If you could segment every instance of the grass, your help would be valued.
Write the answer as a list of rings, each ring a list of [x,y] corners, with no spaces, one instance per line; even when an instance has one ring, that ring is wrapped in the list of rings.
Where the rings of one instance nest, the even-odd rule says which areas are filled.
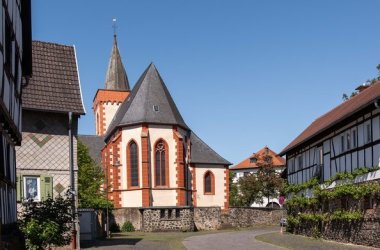
[[[325,249],[337,250],[344,249],[353,250],[376,249],[373,248],[355,245],[350,244],[346,244],[318,239],[287,233],[281,234],[277,232],[275,233],[270,233],[259,235],[255,237],[258,240],[274,245],[293,250],[316,249],[314,250]]]

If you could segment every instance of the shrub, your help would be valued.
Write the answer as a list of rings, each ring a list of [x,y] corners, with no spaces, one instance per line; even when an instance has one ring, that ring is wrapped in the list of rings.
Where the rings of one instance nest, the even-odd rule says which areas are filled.
[[[117,223],[113,222],[114,223],[110,224],[110,229],[109,227],[110,232],[116,233],[114,232],[120,232],[120,227]]]
[[[130,221],[126,221],[122,226],[121,230],[123,231],[121,232],[131,232],[135,231],[135,229],[133,225]]]

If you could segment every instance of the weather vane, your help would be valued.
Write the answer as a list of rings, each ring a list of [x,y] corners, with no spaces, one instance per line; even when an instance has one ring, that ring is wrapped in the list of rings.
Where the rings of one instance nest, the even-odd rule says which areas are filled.
[[[113,20],[113,22],[112,26],[114,31],[114,36],[116,36],[116,31],[117,27],[116,22],[116,18],[113,18],[112,22]]]

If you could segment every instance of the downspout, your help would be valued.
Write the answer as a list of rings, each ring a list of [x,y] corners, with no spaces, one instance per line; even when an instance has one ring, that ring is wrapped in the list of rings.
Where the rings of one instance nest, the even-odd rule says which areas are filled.
[[[72,222],[72,249],[77,249],[77,240],[76,219],[76,215],[75,194],[75,187],[74,166],[74,155],[72,125],[72,112],[68,112],[69,120],[69,126],[68,130],[69,142],[69,160],[70,180],[70,188],[71,202]]]

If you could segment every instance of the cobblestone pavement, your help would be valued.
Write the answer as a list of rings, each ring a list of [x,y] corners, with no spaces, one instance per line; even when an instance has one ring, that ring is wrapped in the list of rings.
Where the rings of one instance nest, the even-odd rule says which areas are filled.
[[[263,249],[268,250],[278,250],[283,248],[259,241],[255,239],[255,236],[266,233],[277,231],[279,229],[257,229],[246,231],[229,232],[214,234],[210,234],[190,237],[183,240],[182,244],[183,243],[188,250],[210,250],[214,249],[221,250],[259,250]]]

